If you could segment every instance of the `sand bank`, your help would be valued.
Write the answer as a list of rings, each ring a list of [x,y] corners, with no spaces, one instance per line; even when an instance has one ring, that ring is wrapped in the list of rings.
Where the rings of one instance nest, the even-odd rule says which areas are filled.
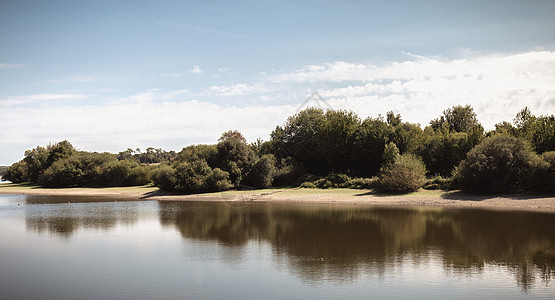
[[[271,202],[294,203],[335,204],[368,205],[377,206],[434,207],[471,208],[480,208],[510,210],[527,210],[549,212],[555,213],[555,195],[475,195],[454,191],[434,191],[422,190],[415,193],[400,195],[386,195],[374,193],[368,190],[338,189],[323,190],[319,189],[274,189],[243,191],[229,191],[218,193],[212,193],[189,195],[177,195],[163,192],[152,186],[105,188],[65,188],[57,189],[43,188],[35,186],[2,183],[0,187],[0,194],[54,195],[73,196],[86,196],[109,197],[132,200],[187,201],[215,201],[238,202]]]

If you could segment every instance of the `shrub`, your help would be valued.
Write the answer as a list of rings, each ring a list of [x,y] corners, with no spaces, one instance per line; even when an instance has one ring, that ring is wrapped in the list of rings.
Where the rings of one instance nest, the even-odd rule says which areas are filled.
[[[455,170],[454,177],[454,183],[464,190],[481,193],[492,193],[515,192],[526,190],[533,190],[547,163],[543,161],[533,152],[529,148],[524,141],[514,137],[505,135],[495,135],[485,139],[468,153],[467,157],[460,164]]]
[[[155,185],[160,188],[164,190],[170,190],[168,191],[174,190],[176,180],[175,171],[171,166],[167,165],[159,165],[153,172],[151,178]]]
[[[423,184],[425,179],[426,169],[424,164],[421,159],[411,154],[404,154],[399,156],[391,166],[383,170],[378,183],[377,187],[379,191],[387,192],[402,193],[414,192],[420,188]]]
[[[150,181],[150,177],[148,174],[147,168],[145,166],[141,165],[136,165],[130,169],[127,177],[125,181],[124,180],[124,185],[128,186],[132,186],[143,185],[148,184]]]
[[[81,185],[83,184],[83,176],[84,174],[80,165],[80,161],[76,159],[72,158],[66,158],[55,161],[48,169],[46,169],[40,178],[40,184],[41,184],[47,187],[69,187]]]
[[[350,188],[357,189],[372,189],[376,187],[378,182],[378,177],[374,177],[370,178],[355,178],[351,179],[350,184]]]
[[[298,187],[303,188],[317,188],[317,186],[312,182],[304,182]]]
[[[226,190],[232,187],[232,186],[229,180],[229,173],[222,170],[218,168],[214,168],[206,178],[204,187],[206,191],[219,191]]]
[[[452,178],[446,178],[439,176],[438,176],[431,179],[427,180],[424,184],[423,188],[429,190],[436,190],[440,189],[443,190],[447,190],[451,189],[452,183]]]
[[[28,180],[27,176],[28,170],[27,166],[25,162],[22,161],[20,162],[15,163],[7,169],[5,174],[1,177],[5,180],[8,180],[14,183],[20,183],[24,182]]]
[[[285,186],[292,185],[296,186],[305,181],[302,178],[306,171],[304,167],[298,162],[291,157],[281,159],[280,166],[275,174],[273,182],[274,186]]]
[[[550,152],[545,152],[541,155],[541,159],[546,163],[544,173],[544,174],[539,175],[543,177],[542,183],[543,187],[542,191],[551,192],[551,193],[555,192],[555,151],[548,151]]]

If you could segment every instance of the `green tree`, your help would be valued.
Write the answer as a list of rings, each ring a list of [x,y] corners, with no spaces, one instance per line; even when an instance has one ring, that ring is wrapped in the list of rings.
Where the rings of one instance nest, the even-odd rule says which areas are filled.
[[[177,177],[176,179],[175,169],[168,165],[159,165],[153,172],[152,179],[155,185],[161,189],[169,191],[175,190],[176,183]]]
[[[537,171],[543,168],[541,159],[532,151],[529,148],[523,140],[511,136],[503,135],[495,135],[485,139],[468,153],[467,158],[460,163],[455,172],[454,178],[454,182],[464,190],[483,193],[492,193],[513,192],[525,190],[529,190],[533,182],[537,180]]]
[[[536,152],[540,154],[549,151],[555,151],[555,116],[551,115],[549,116],[541,116],[535,119],[533,124],[534,128],[533,132],[531,135],[531,142]]]
[[[277,174],[276,161],[275,157],[271,154],[267,154],[261,156],[253,165],[250,173],[249,174],[250,180],[255,188],[266,188],[271,187],[273,181],[276,174]]]
[[[235,131],[230,133],[229,131],[222,135],[217,145],[216,162],[217,160],[216,166],[229,173],[231,182],[238,187],[247,176],[253,163],[256,158],[254,153],[250,147],[246,142],[246,139],[239,133]]]
[[[443,116],[430,122],[431,126],[436,130],[439,130],[445,123],[448,127],[451,132],[463,132],[468,133],[472,128],[477,126],[481,126],[478,121],[475,113],[473,109],[470,105],[462,106],[458,105],[443,111]]]
[[[386,144],[390,141],[389,137],[393,134],[393,130],[382,118],[366,118],[360,125],[355,134],[355,139],[352,146],[353,148],[353,154],[357,160],[357,164],[355,168],[355,175],[369,177],[377,175],[383,163],[383,155]]]
[[[15,163],[8,167],[5,173],[2,177],[3,179],[8,180],[14,183],[22,183],[28,180],[28,169],[27,165],[24,161],[20,161],[20,162]]]
[[[382,156],[383,158],[382,169],[385,169],[384,170],[389,168],[393,165],[400,155],[399,150],[395,144],[395,143],[391,142],[386,145]]]
[[[283,129],[283,132],[276,132],[272,135],[281,139],[278,143],[281,148],[280,150],[286,153],[285,157],[291,156],[301,163],[310,172],[320,174],[327,172],[330,168],[325,163],[324,156],[318,145],[318,138],[321,132],[325,122],[325,116],[323,110],[315,108],[307,108],[288,118],[287,122]]]
[[[323,160],[321,163],[325,162],[327,166],[327,171],[339,173],[349,173],[355,167],[358,162],[357,158],[354,156],[352,144],[354,143],[357,130],[360,125],[360,119],[353,112],[329,110],[325,114],[323,123],[318,133],[314,138],[316,140],[317,150]]]

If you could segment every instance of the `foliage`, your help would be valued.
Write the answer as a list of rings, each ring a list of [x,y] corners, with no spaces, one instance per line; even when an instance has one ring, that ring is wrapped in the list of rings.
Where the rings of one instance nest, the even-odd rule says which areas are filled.
[[[176,182],[175,169],[168,165],[160,165],[152,172],[152,180],[155,185],[164,190],[172,191],[175,187]]]
[[[306,174],[306,170],[301,164],[291,157],[287,157],[282,159],[277,165],[277,171],[274,177],[274,181],[273,182],[274,186],[284,186],[293,185],[297,181],[305,174]]]
[[[7,169],[5,174],[2,177],[3,179],[8,180],[14,183],[21,183],[27,181],[28,175],[28,170],[27,165],[25,162],[21,161],[13,164]]]
[[[77,151],[67,140],[26,151],[23,159],[5,170],[4,179],[16,182],[29,182],[49,186],[112,186],[145,184],[151,181],[162,189],[186,193],[223,190],[241,186],[254,186],[258,188],[277,186],[376,188],[386,191],[402,192],[416,189],[423,184],[422,170],[435,177],[425,183],[425,188],[452,188],[458,185],[468,190],[513,191],[528,190],[542,192],[553,192],[553,161],[551,152],[555,150],[555,117],[551,115],[535,117],[526,106],[517,114],[512,124],[507,122],[498,123],[493,131],[487,132],[488,140],[497,136],[510,136],[515,140],[500,142],[503,146],[494,147],[498,153],[485,154],[482,142],[485,136],[472,107],[468,105],[449,108],[422,130],[419,124],[404,122],[399,114],[390,111],[383,117],[361,119],[352,111],[311,108],[303,110],[288,118],[286,124],[273,129],[269,141],[257,140],[250,144],[238,130],[231,130],[223,133],[216,144],[186,146],[178,153],[150,147],[143,151],[130,148],[117,154]],[[476,181],[478,185],[474,187],[469,182],[480,176],[490,177],[503,183],[498,186],[482,179]],[[448,177],[454,173],[458,175],[452,183]],[[423,158],[424,167],[415,154]],[[539,157],[533,151],[546,154]]]
[[[539,190],[541,191],[555,193],[555,151],[544,152],[540,157],[546,163],[545,166],[544,174],[541,174],[540,177],[542,179],[540,183],[543,188]]]
[[[431,130],[425,130],[425,138],[422,143],[422,145],[418,152],[423,159],[431,175],[450,176],[455,167],[465,158],[467,153],[475,146],[475,142],[468,133],[462,132],[438,132]]]
[[[399,156],[399,150],[395,144],[395,143],[391,142],[386,145],[382,156],[383,158],[382,169],[386,169],[392,166]]]
[[[216,161],[215,166],[229,173],[230,179],[234,186],[239,186],[244,179],[246,179],[249,172],[255,159],[255,154],[247,143],[245,138],[241,134],[236,131],[229,131],[224,133],[220,139],[218,144],[216,145],[217,149],[215,160]]]
[[[443,126],[447,126],[448,130],[451,132],[470,132],[473,128],[477,126],[481,126],[478,122],[476,115],[473,109],[469,104],[465,106],[455,106],[443,111],[443,116],[430,122],[431,126],[436,130],[440,130]]]
[[[253,165],[250,173],[249,174],[250,180],[254,188],[266,188],[271,187],[274,177],[277,173],[276,162],[277,164],[275,157],[271,154],[267,154],[261,156]]]
[[[6,172],[8,168],[8,166],[0,166],[0,176],[4,175]]]
[[[424,164],[421,159],[412,154],[404,154],[399,156],[391,166],[382,171],[377,187],[379,191],[385,192],[404,193],[413,192],[419,189],[423,184],[425,179],[426,169]]]
[[[171,161],[175,159],[176,155],[175,151],[166,151],[160,148],[156,149],[152,147],[147,147],[144,153],[138,148],[135,150],[129,148],[126,150],[118,153],[117,160],[134,160],[140,163],[145,164],[154,164]]]
[[[344,174],[332,173],[325,177],[320,177],[312,175],[308,175],[304,176],[303,181],[299,186],[301,188],[341,188],[364,189],[371,189],[376,187],[378,181],[377,177],[369,178],[351,178]]]
[[[423,186],[424,189],[431,190],[439,190],[437,189],[444,190],[450,190],[452,187],[452,178],[447,178],[439,176],[435,177],[427,180],[426,181]]]
[[[213,169],[209,166],[205,160],[201,159],[190,162],[181,162],[175,169],[175,182],[172,190],[187,193],[197,193],[202,192],[217,191],[229,188],[231,185],[228,180],[228,173],[217,168]]]
[[[492,193],[515,192],[525,190],[529,190],[537,178],[537,172],[543,168],[542,163],[541,159],[533,152],[529,148],[523,140],[507,135],[495,135],[487,138],[469,152],[466,159],[457,167],[454,178],[455,183],[464,190],[483,193]]]

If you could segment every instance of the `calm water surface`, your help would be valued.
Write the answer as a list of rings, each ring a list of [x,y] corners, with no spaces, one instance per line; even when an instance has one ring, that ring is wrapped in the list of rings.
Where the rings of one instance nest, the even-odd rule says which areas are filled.
[[[152,201],[115,202],[109,199],[64,197],[0,195],[0,299],[288,299],[447,298],[555,298],[555,214],[477,210],[378,208],[350,205],[330,205],[206,203],[168,203]]]

